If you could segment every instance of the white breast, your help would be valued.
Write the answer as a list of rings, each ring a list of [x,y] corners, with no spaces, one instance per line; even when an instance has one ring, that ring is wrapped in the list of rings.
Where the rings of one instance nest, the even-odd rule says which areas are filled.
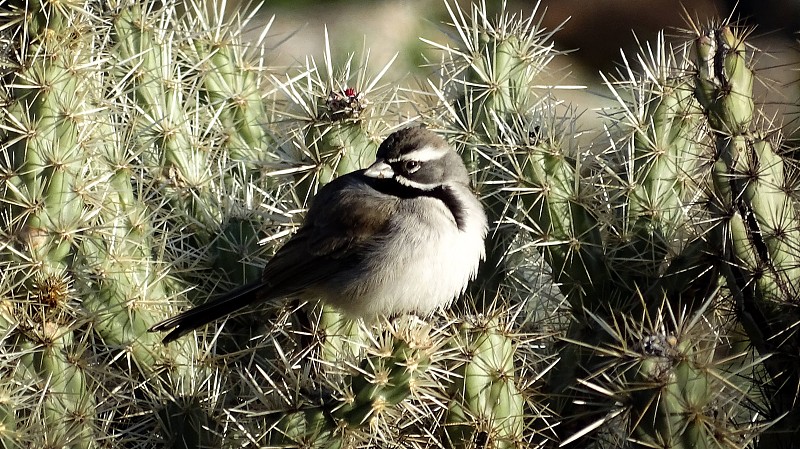
[[[458,229],[451,213],[439,199],[422,197],[406,200],[393,223],[394,228],[385,241],[376,244],[368,268],[372,282],[349,286],[339,298],[328,298],[344,311],[357,316],[392,315],[410,313],[426,315],[449,304],[464,291],[468,283],[475,275],[480,261],[485,257],[484,240],[487,230],[486,217],[480,204],[465,186],[458,186],[462,191],[459,196],[466,204],[463,229]]]

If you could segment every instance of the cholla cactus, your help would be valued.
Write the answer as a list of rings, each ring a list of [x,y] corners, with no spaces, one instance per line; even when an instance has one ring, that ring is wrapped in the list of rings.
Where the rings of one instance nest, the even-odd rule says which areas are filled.
[[[715,231],[724,265],[723,269],[743,326],[753,345],[760,353],[771,356],[763,362],[769,378],[760,383],[763,393],[770,400],[766,416],[779,419],[772,430],[765,433],[762,444],[788,448],[799,433],[800,417],[796,407],[800,394],[796,387],[800,382],[797,348],[800,341],[794,329],[800,320],[796,302],[800,251],[795,242],[799,236],[795,176],[789,161],[775,150],[781,146],[780,135],[770,135],[759,129],[753,121],[755,114],[752,98],[753,73],[749,66],[744,39],[746,35],[728,27],[703,29],[695,43],[698,61],[696,97],[709,111],[709,124],[713,134],[717,157],[712,172],[715,193],[711,208],[719,223]]]
[[[521,447],[526,445],[524,398],[517,384],[514,362],[514,346],[513,339],[508,330],[501,327],[495,317],[484,322],[462,324],[458,334],[449,342],[458,355],[456,359],[461,361],[454,370],[458,377],[450,388],[450,401],[444,426],[446,434],[445,442],[448,447],[463,448],[484,445],[495,447]]]
[[[720,335],[735,334],[739,324],[708,318],[741,304],[745,329],[753,329],[747,314],[758,307],[759,329],[747,330],[755,342],[775,338],[779,330],[763,331],[779,319],[762,317],[769,307],[714,293],[724,271],[735,298],[743,286],[763,285],[761,293],[782,291],[783,305],[792,295],[793,250],[777,244],[793,229],[794,209],[781,159],[766,144],[753,141],[746,159],[753,110],[752,77],[740,38],[724,24],[700,33],[695,54],[688,45],[675,51],[659,42],[648,61],[641,57],[644,76],[609,84],[622,105],[621,113],[610,116],[610,151],[593,154],[573,150],[567,126],[542,116],[546,98],[531,108],[529,98],[535,97],[528,82],[528,94],[517,91],[499,105],[483,106],[480,84],[464,75],[466,100],[457,95],[453,103],[487,108],[468,117],[492,117],[492,124],[470,135],[488,162],[485,176],[505,187],[493,196],[505,196],[503,217],[521,226],[539,247],[569,305],[572,320],[550,376],[548,402],[563,420],[557,430],[563,443],[610,441],[669,447],[684,445],[745,445],[758,434],[766,442],[777,434],[747,423],[758,418],[745,410],[764,401],[762,396],[746,397],[712,385],[715,378],[749,391],[752,383],[768,388],[772,383],[756,380],[760,368],[743,368],[749,375],[712,354],[730,351],[725,338],[701,338],[702,329],[682,323],[708,319]],[[717,206],[718,198],[734,198],[726,204],[757,196],[730,192],[746,174],[764,170],[757,184],[750,175],[747,186],[762,186],[776,198],[765,199],[759,225],[746,207]],[[742,258],[782,261],[773,278],[755,274],[766,270],[764,263],[751,262],[748,276],[738,270],[742,263],[723,253],[738,247],[728,241],[738,219],[750,226],[740,225]],[[667,351],[674,357],[652,369],[644,343],[655,335],[681,346]],[[763,413],[777,425],[792,428],[792,415],[779,419],[780,413]],[[773,162],[737,169],[721,166],[750,159]],[[641,358],[644,371],[632,378],[623,367]],[[790,374],[773,372],[779,385],[796,385]],[[762,251],[754,229],[771,231]],[[784,309],[783,328],[795,326],[798,320]],[[619,432],[622,415],[634,422],[627,432]],[[475,32],[484,45],[499,34]],[[662,323],[659,330],[645,331],[647,323]],[[762,354],[776,352],[776,346],[760,346]],[[638,331],[630,332],[630,319],[639,320]],[[709,410],[730,418],[721,421],[709,415]],[[698,420],[692,423],[676,418],[689,414]],[[777,410],[792,409],[780,401],[772,406]],[[485,53],[507,62],[500,51]],[[485,52],[464,52],[480,60]],[[462,49],[446,49],[458,58]],[[451,114],[458,122],[460,108]],[[633,394],[643,387],[649,394]],[[471,59],[471,67],[484,67]],[[459,36],[470,36],[462,27]],[[497,80],[491,86],[505,86]]]
[[[510,161],[504,166],[500,166],[508,157],[507,141],[502,138],[507,134],[506,124],[541,113],[543,120],[549,123],[552,113],[548,108],[553,104],[545,91],[535,88],[536,81],[548,62],[558,53],[553,48],[552,36],[554,32],[542,29],[534,20],[534,14],[524,20],[504,11],[495,19],[489,16],[485,2],[475,4],[466,12],[445,1],[455,29],[456,45],[425,41],[444,52],[437,79],[430,84],[439,103],[434,105],[432,121],[443,122],[443,129],[463,151],[465,162],[476,171],[476,186],[509,183],[518,168],[516,161]],[[498,226],[490,233],[487,248],[487,261],[482,267],[472,293],[491,300],[508,270],[506,257],[517,232],[516,226]],[[512,216],[506,196],[481,191],[490,223],[501,224],[507,217]],[[528,123],[529,127],[522,132],[526,135],[535,134],[539,123]],[[482,151],[475,151],[475,146],[480,146]]]
[[[323,65],[311,58],[298,72],[278,74],[263,47],[268,25],[257,42],[245,46],[239,33],[255,13],[223,21],[224,4],[123,2],[10,2],[2,5],[8,39],[3,52],[0,177],[2,229],[0,244],[0,442],[7,447],[242,447],[410,447],[501,448],[543,446],[732,447],[789,447],[800,428],[797,407],[797,214],[793,162],[782,154],[782,141],[759,122],[745,32],[727,24],[697,28],[692,43],[672,50],[660,40],[619,80],[606,82],[621,106],[606,117],[607,150],[582,148],[576,140],[573,110],[559,106],[557,90],[538,88],[537,79],[553,56],[552,35],[533,20],[506,13],[491,17],[484,2],[463,10],[446,2],[453,42],[426,41],[443,56],[427,91],[410,93],[383,83],[393,61],[373,70],[366,51],[336,67],[327,34]],[[308,201],[322,183],[367,164],[387,131],[415,119],[417,114],[453,141],[475,173],[474,181],[496,227],[488,244],[489,257],[472,291],[449,312],[432,317],[368,323],[350,321],[326,306],[296,303],[256,309],[165,347],[147,328],[177,308],[260,276],[262,261],[291,232]],[[405,110],[404,97],[413,95],[418,111]]]
[[[154,198],[146,172],[148,156],[141,127],[143,110],[153,126],[163,124],[156,112],[134,105],[136,89],[127,90],[136,70],[113,62],[126,37],[146,47],[154,40],[111,27],[125,20],[148,25],[147,15],[134,5],[112,5],[106,10],[86,5],[12,4],[3,13],[18,25],[5,66],[12,68],[3,84],[3,192],[3,363],[10,383],[3,384],[15,402],[14,425],[7,426],[9,446],[62,447],[92,447],[124,429],[146,409],[156,419],[160,408],[143,406],[149,401],[166,405],[165,392],[174,399],[191,394],[208,372],[193,362],[194,346],[185,342],[168,349],[146,330],[161,318],[168,299],[186,288],[170,273],[167,236],[158,232],[160,218],[147,201],[168,202],[167,197]],[[147,78],[162,60],[146,60],[137,65],[149,87],[164,79]],[[159,429],[154,420],[152,431],[139,435],[142,442],[164,440],[168,426]],[[183,432],[185,440],[210,441],[196,429]],[[139,47],[137,56],[155,52]],[[149,388],[139,388],[149,380]]]

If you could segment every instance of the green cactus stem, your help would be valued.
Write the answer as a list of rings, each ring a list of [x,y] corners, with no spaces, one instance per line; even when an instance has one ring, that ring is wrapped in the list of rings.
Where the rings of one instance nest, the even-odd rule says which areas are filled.
[[[136,139],[138,147],[143,148],[143,162],[159,173],[154,178],[165,190],[173,207],[178,211],[187,212],[192,222],[183,225],[191,225],[201,240],[207,241],[220,222],[219,209],[215,207],[211,169],[214,165],[212,150],[198,138],[203,129],[200,119],[191,109],[200,107],[198,102],[186,88],[191,81],[192,70],[181,66],[174,54],[184,42],[173,41],[178,37],[169,33],[159,21],[165,18],[153,7],[135,5],[122,9],[115,17],[114,26],[117,42],[115,49],[117,76],[141,112],[129,124],[132,128],[131,135]]]
[[[745,55],[745,45],[743,36],[736,33],[728,26],[706,28],[695,41],[696,60],[697,72],[696,76],[695,95],[707,113],[709,123],[713,129],[729,135],[739,134],[748,129],[753,116],[754,106],[752,89],[754,76]]]
[[[343,435],[337,431],[335,426],[325,411],[316,406],[303,410],[286,413],[275,425],[270,435],[269,444],[276,447],[300,447],[312,449],[340,449],[343,445]]]
[[[193,39],[194,57],[201,62],[202,85],[215,120],[219,121],[222,143],[221,148],[232,162],[244,164],[247,170],[245,178],[258,168],[255,162],[264,160],[274,143],[267,133],[266,123],[270,118],[270,112],[266,110],[265,95],[269,90],[265,83],[266,79],[260,72],[265,68],[251,65],[258,60],[252,53],[263,44],[264,35],[270,30],[271,22],[264,27],[259,41],[243,46],[233,39],[239,35],[215,32],[226,28],[232,30],[245,29],[253,15],[229,25],[221,24],[208,35]]]
[[[370,351],[351,375],[344,380],[348,388],[340,404],[334,407],[331,413],[333,417],[341,421],[348,427],[357,428],[371,425],[374,421],[385,420],[393,413],[393,408],[414,392],[418,378],[427,370],[431,362],[430,357],[431,343],[429,335],[430,329],[423,326],[418,329],[406,328],[396,332],[378,347]]]
[[[480,447],[507,448],[520,447],[524,442],[524,400],[516,384],[514,361],[514,348],[511,338],[498,328],[498,320],[490,320],[477,325],[462,323],[458,336],[451,343],[460,354],[461,363],[454,371],[458,377],[450,388],[450,399],[444,426],[445,434],[443,438],[447,448],[467,448],[476,447],[478,441],[484,440]]]
[[[650,347],[656,346],[665,352],[645,354],[639,362],[635,377],[630,384],[639,386],[631,395],[634,412],[632,418],[634,432],[632,437],[635,447],[692,448],[711,448],[723,446],[725,441],[717,441],[714,418],[707,415],[713,392],[714,374],[695,360],[698,356],[683,342],[670,345],[677,340],[673,337],[650,336]],[[653,339],[660,340],[657,344],[653,344]]]
[[[698,69],[696,96],[708,113],[710,125],[716,136],[716,159],[712,172],[715,195],[711,204],[712,213],[718,221],[714,233],[723,263],[723,272],[733,293],[739,318],[750,339],[760,353],[772,355],[763,363],[772,379],[763,385],[764,393],[770,402],[768,416],[778,421],[764,434],[764,443],[776,447],[789,447],[800,432],[800,413],[796,406],[799,395],[796,386],[800,381],[800,365],[797,351],[800,341],[796,332],[785,330],[795,328],[800,321],[795,299],[800,258],[797,204],[791,193],[796,188],[786,172],[786,161],[775,151],[774,140],[752,131],[754,110],[752,87],[754,74],[745,56],[745,46],[742,35],[729,27],[724,26],[706,29],[695,43]]]

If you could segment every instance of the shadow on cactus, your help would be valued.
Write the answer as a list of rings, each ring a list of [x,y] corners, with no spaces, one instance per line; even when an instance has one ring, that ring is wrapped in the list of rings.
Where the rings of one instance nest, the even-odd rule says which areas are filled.
[[[255,9],[223,21],[224,3],[61,3],[9,2],[1,6],[11,51],[3,52],[0,121],[0,444],[9,447],[232,447],[253,446],[302,447],[792,447],[800,429],[797,295],[798,267],[797,165],[776,127],[762,117],[753,96],[753,49],[744,44],[750,32],[726,22],[694,28],[685,45],[670,47],[661,36],[606,84],[619,107],[605,111],[603,130],[578,129],[576,107],[561,103],[557,89],[538,82],[554,56],[553,34],[533,18],[505,12],[491,17],[484,2],[464,9],[446,2],[450,22],[440,39],[425,39],[435,73],[411,90],[392,77],[392,61],[373,69],[367,53],[339,58],[328,36],[322,65],[312,58],[285,76],[270,66],[268,25],[257,42],[247,44],[240,33],[255,16]],[[471,291],[450,310],[422,320],[407,317],[371,324],[346,320],[337,311],[315,304],[293,303],[236,316],[166,347],[145,330],[170,313],[259,276],[263,262],[293,231],[318,185],[367,164],[387,131],[413,121],[425,122],[456,146],[472,171],[475,188],[489,211],[493,225],[487,261]],[[593,135],[589,148],[578,137]]]
[[[644,447],[712,446],[741,447],[752,443],[790,447],[795,420],[795,390],[770,397],[764,392],[796,384],[795,357],[784,355],[794,347],[794,336],[784,331],[800,322],[792,304],[796,246],[788,244],[796,226],[795,210],[782,157],[774,152],[771,140],[757,130],[753,117],[752,69],[743,40],[748,31],[721,24],[698,29],[695,41],[674,51],[659,40],[649,62],[641,56],[642,77],[607,83],[622,107],[619,113],[609,115],[611,143],[607,151],[585,156],[584,168],[566,158],[558,160],[567,169],[545,170],[537,187],[543,192],[530,207],[531,228],[541,233],[542,251],[570,305],[573,318],[550,386],[565,396],[553,405],[564,420],[559,430],[565,442],[604,440],[611,428],[618,429],[621,409],[609,411],[600,419],[573,405],[601,403],[593,397],[599,392],[615,398],[615,392],[595,379],[618,379],[627,391],[635,391],[629,433],[616,434],[614,446],[626,440]],[[627,329],[631,323],[659,322],[663,326],[660,339],[669,343],[666,360],[653,360],[645,353],[635,376],[614,375],[624,362],[604,363],[610,347],[634,346]],[[682,326],[675,316],[693,317],[691,323],[706,321],[710,347],[697,352],[703,333]],[[743,328],[753,347],[738,354],[720,350],[728,340],[743,345]],[[737,358],[755,360],[736,369],[728,364]],[[736,320],[719,322],[714,318],[722,313]],[[543,214],[564,203],[560,214]],[[765,369],[772,378],[766,382],[760,373]],[[767,402],[768,413],[755,406]],[[771,368],[777,360],[784,369]],[[717,381],[728,388],[711,387]]]

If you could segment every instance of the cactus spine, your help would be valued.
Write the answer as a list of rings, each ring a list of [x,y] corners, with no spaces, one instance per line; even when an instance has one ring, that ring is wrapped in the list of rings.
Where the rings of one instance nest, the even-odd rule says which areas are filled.
[[[800,341],[794,333],[777,337],[800,322],[800,317],[792,303],[796,294],[800,253],[794,242],[799,238],[797,204],[790,194],[795,188],[786,172],[786,161],[775,151],[774,142],[780,144],[776,138],[764,135],[754,129],[753,81],[754,75],[746,58],[744,36],[727,27],[704,29],[695,42],[698,64],[696,96],[709,112],[709,124],[715,136],[716,159],[712,171],[716,195],[712,203],[714,215],[719,221],[715,234],[719,241],[724,272],[735,301],[742,324],[755,348],[762,354],[771,356],[763,363],[771,379],[763,384],[765,395],[770,398],[770,417],[777,420],[772,429],[765,432],[764,443],[786,448],[798,433],[800,418],[796,405],[798,393],[795,387],[800,381],[795,349]]]
[[[459,367],[455,369],[458,379],[450,388],[451,397],[444,426],[446,435],[445,442],[448,447],[465,448],[480,445],[501,448],[521,447],[525,443],[524,428],[524,399],[516,384],[514,361],[514,351],[512,339],[501,330],[498,321],[494,320],[474,325],[463,323],[458,336],[451,342],[462,360]]]
[[[19,20],[19,26],[31,37],[14,62],[14,72],[3,86],[4,107],[2,133],[3,172],[2,199],[4,249],[1,259],[5,290],[2,294],[3,354],[8,361],[4,371],[4,390],[15,391],[14,384],[25,387],[17,393],[14,414],[6,414],[3,443],[11,447],[25,441],[32,446],[88,448],[94,444],[96,430],[93,415],[96,402],[86,368],[89,363],[87,342],[79,338],[79,327],[85,324],[77,313],[78,297],[73,289],[74,275],[71,270],[83,229],[92,221],[92,206],[86,204],[92,181],[84,151],[93,144],[94,135],[90,118],[101,102],[94,95],[101,81],[94,67],[98,62],[92,51],[91,35],[85,32],[94,25],[90,17],[82,15],[63,16],[59,8],[48,3],[33,2],[28,7],[27,21]]]
[[[578,143],[571,109],[561,107],[555,91],[537,87],[539,75],[553,56],[552,35],[533,20],[504,12],[492,18],[484,1],[465,11],[448,3],[453,41],[429,42],[442,56],[437,75],[414,93],[380,86],[392,62],[373,72],[366,57],[351,56],[336,66],[329,41],[322,66],[312,59],[298,72],[277,76],[265,51],[242,43],[240,30],[255,14],[221,20],[224,2],[209,7],[193,2],[8,2],[0,6],[12,39],[4,38],[0,79],[0,222],[0,443],[5,447],[354,447],[757,447],[790,447],[797,435],[797,324],[798,238],[795,165],[778,135],[764,130],[752,92],[755,79],[741,29],[725,24],[700,28],[690,45],[670,49],[662,40],[618,81],[606,82],[621,107],[607,114],[604,131],[590,149]],[[473,290],[450,311],[424,318],[430,325],[403,322],[357,323],[329,308],[295,303],[249,311],[164,348],[147,327],[176,309],[260,276],[261,261],[291,232],[320,184],[370,163],[382,135],[419,117],[453,142],[467,159],[495,227],[488,249],[490,255]]]

